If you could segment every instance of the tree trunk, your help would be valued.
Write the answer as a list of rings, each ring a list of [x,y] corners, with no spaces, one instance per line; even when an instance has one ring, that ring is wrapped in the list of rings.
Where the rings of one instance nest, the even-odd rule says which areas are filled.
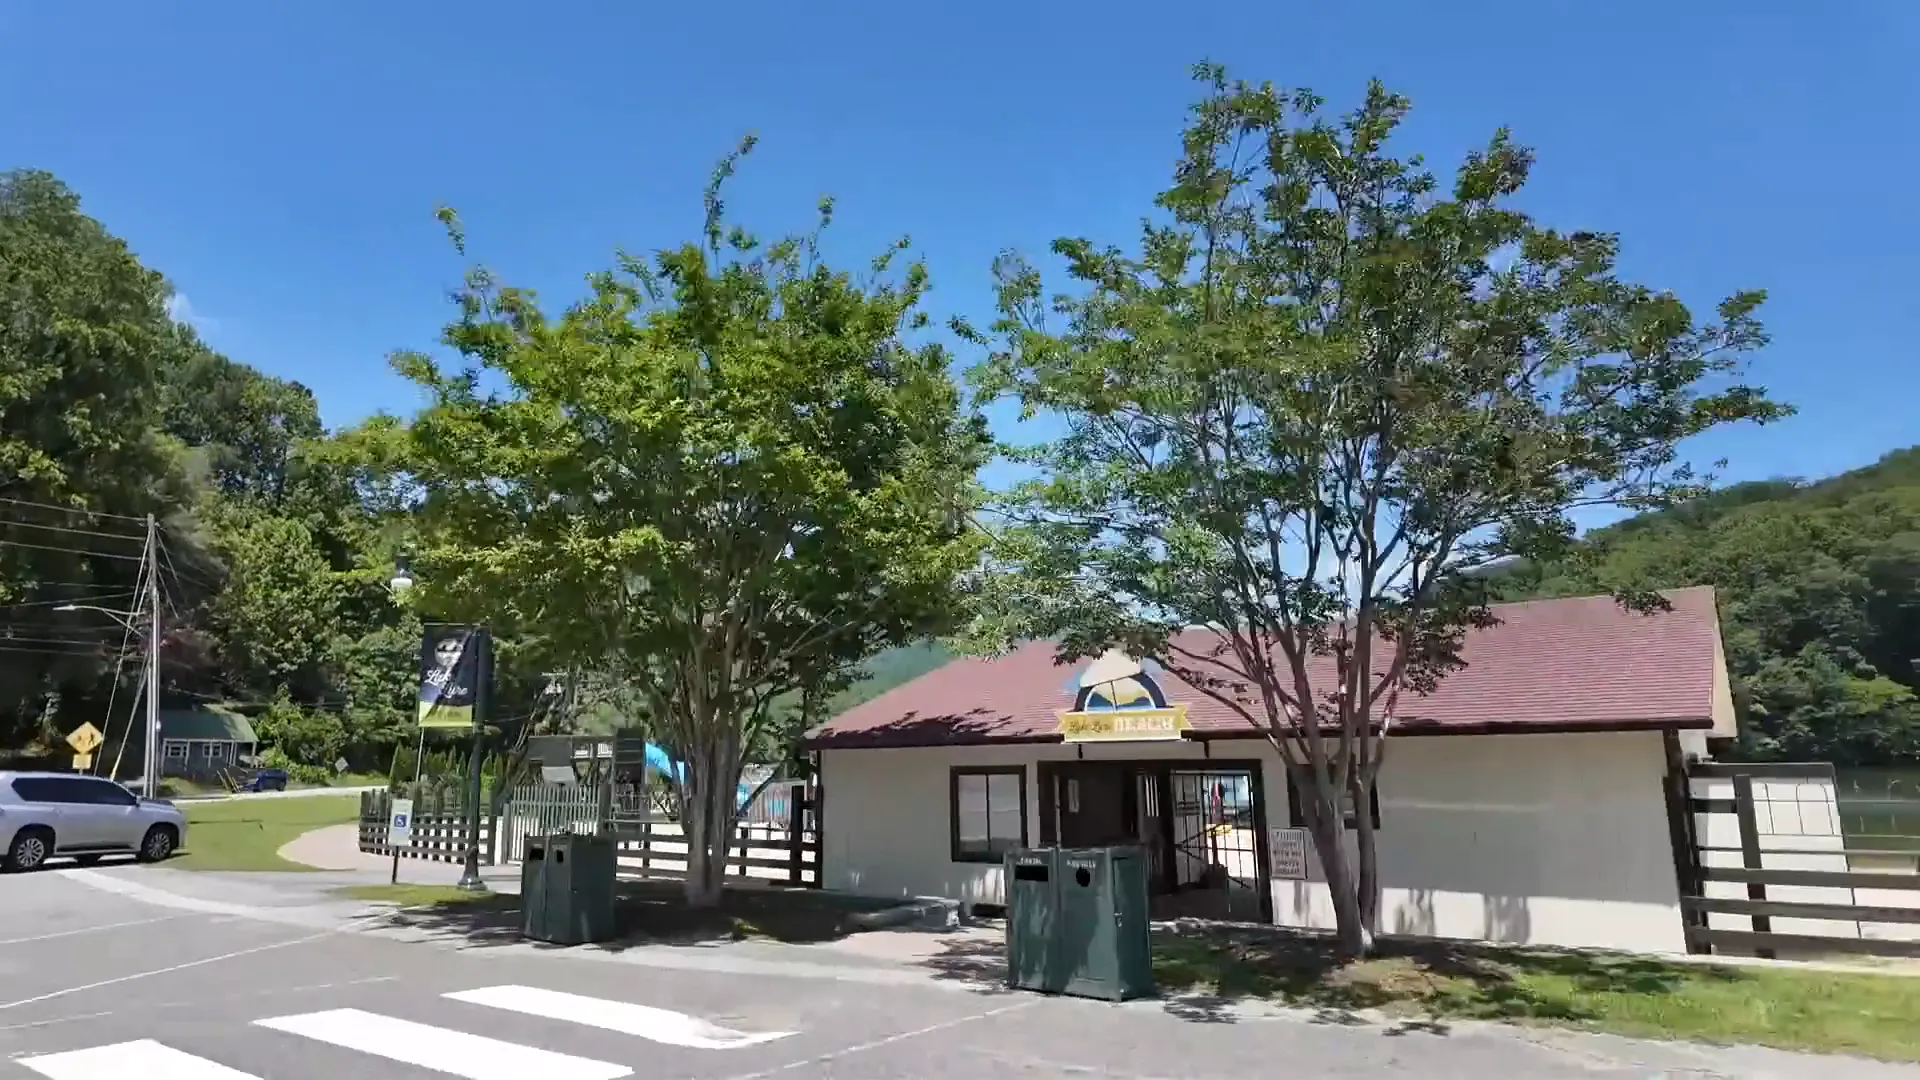
[[[736,797],[738,767],[733,750],[725,744],[691,748],[686,766],[683,820],[688,856],[684,895],[689,908],[709,909],[719,907],[737,814]]]
[[[1359,809],[1357,813],[1357,872],[1356,893],[1361,924],[1366,933],[1365,939],[1369,950],[1379,929],[1381,892],[1377,865],[1378,861],[1377,837],[1373,825],[1370,799],[1355,795],[1355,804]]]
[[[1329,799],[1310,782],[1300,792],[1308,829],[1324,872],[1335,916],[1337,945],[1343,956],[1361,958],[1370,954],[1373,947],[1373,934],[1364,915],[1361,902],[1360,879],[1348,857],[1344,843],[1344,826],[1336,800]]]

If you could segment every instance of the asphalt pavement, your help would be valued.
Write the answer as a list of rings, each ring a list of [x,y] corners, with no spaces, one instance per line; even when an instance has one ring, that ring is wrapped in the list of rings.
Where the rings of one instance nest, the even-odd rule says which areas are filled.
[[[0,880],[0,1080],[325,1080],[346,1075],[381,1080],[455,1076],[475,1080],[616,1080],[620,1078],[864,1078],[1109,1077],[1121,1080],[1289,1077],[1739,1078],[1914,1078],[1920,1069],[1747,1050],[1675,1047],[1582,1035],[1470,1026],[1431,1030],[1330,1022],[1299,1014],[1153,1001],[1116,1005],[1011,993],[994,986],[871,967],[741,962],[731,947],[651,947],[618,954],[393,940],[309,907],[253,908],[247,891],[202,875],[209,891],[240,899],[157,904],[153,884],[183,879],[131,867],[110,873],[54,871]]]

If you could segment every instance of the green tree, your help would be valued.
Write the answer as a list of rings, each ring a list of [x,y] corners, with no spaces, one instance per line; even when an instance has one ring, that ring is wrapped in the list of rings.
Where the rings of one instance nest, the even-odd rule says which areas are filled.
[[[324,710],[307,710],[292,701],[283,690],[273,700],[269,707],[254,720],[255,731],[262,741],[278,751],[288,762],[314,770],[328,770],[346,744],[346,733],[338,716]]]
[[[404,465],[419,492],[423,607],[445,617],[491,621],[506,635],[536,640],[552,668],[609,671],[643,694],[652,731],[689,768],[679,795],[690,847],[689,902],[717,903],[743,756],[776,721],[775,700],[836,690],[865,657],[939,629],[954,610],[954,580],[978,549],[961,516],[985,442],[980,422],[964,414],[943,349],[906,341],[926,321],[918,308],[928,280],[919,264],[894,274],[899,247],[876,260],[866,281],[825,265],[816,232],[766,245],[724,219],[720,193],[740,154],[728,156],[707,191],[702,239],[593,276],[591,296],[555,319],[481,270],[470,275],[445,339],[501,389],[484,393],[477,373],[443,370],[423,355],[400,355],[397,368],[428,391],[432,403],[405,428]],[[444,216],[461,251],[465,243],[450,213]]]
[[[1490,618],[1477,569],[1500,557],[1562,551],[1572,533],[1568,510],[1596,504],[1656,505],[1699,492],[1701,480],[1676,459],[1678,442],[1720,424],[1780,415],[1762,392],[1729,379],[1740,353],[1763,342],[1753,292],[1722,302],[1717,323],[1699,325],[1679,299],[1615,277],[1616,237],[1543,228],[1513,206],[1533,159],[1503,131],[1465,159],[1446,189],[1421,164],[1386,153],[1409,102],[1375,83],[1352,114],[1329,121],[1315,96],[1229,81],[1223,69],[1203,64],[1195,73],[1206,89],[1183,135],[1184,154],[1134,257],[1078,238],[1055,242],[1080,291],[1044,301],[1038,272],[1010,257],[1000,264],[1002,342],[975,373],[980,393],[1065,419],[1061,438],[1012,452],[1042,473],[1004,499],[993,573],[981,578],[983,643],[1056,635],[1063,660],[1118,646],[1156,661],[1266,732],[1286,764],[1327,879],[1344,949],[1368,951],[1379,919],[1379,881],[1371,816],[1357,813],[1355,856],[1342,841],[1342,806],[1366,805],[1403,700],[1447,675],[1464,631]]]

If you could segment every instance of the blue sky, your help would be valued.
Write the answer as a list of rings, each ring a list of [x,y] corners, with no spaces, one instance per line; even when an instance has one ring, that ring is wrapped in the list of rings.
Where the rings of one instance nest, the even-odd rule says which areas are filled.
[[[1807,2],[1230,4],[1048,3],[887,4],[382,2],[0,2],[0,166],[49,168],[181,291],[181,312],[227,355],[313,387],[332,425],[418,403],[384,361],[389,350],[432,346],[460,269],[431,213],[442,202],[461,210],[477,257],[559,305],[618,247],[649,249],[686,240],[698,223],[700,186],[715,160],[749,129],[763,140],[731,191],[737,215],[763,234],[805,226],[822,192],[839,198],[833,253],[859,262],[904,232],[932,267],[934,313],[990,317],[988,265],[1002,247],[1038,253],[1061,232],[1128,244],[1174,159],[1193,61],[1218,58],[1238,75],[1312,87],[1344,109],[1376,74],[1415,101],[1400,144],[1448,168],[1502,123],[1539,153],[1524,205],[1553,226],[1622,232],[1626,273],[1705,308],[1735,288],[1766,287],[1773,346],[1756,359],[1755,377],[1802,410],[1790,423],[1705,437],[1693,456],[1730,458],[1729,478],[1828,474],[1920,440],[1920,368],[1909,336],[1920,246],[1910,187],[1920,164],[1920,5],[1901,0]]]

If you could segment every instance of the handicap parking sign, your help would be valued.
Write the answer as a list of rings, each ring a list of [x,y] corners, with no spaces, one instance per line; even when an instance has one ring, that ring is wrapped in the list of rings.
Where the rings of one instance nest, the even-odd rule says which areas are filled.
[[[397,799],[393,802],[390,820],[389,839],[392,844],[410,843],[412,800]]]

